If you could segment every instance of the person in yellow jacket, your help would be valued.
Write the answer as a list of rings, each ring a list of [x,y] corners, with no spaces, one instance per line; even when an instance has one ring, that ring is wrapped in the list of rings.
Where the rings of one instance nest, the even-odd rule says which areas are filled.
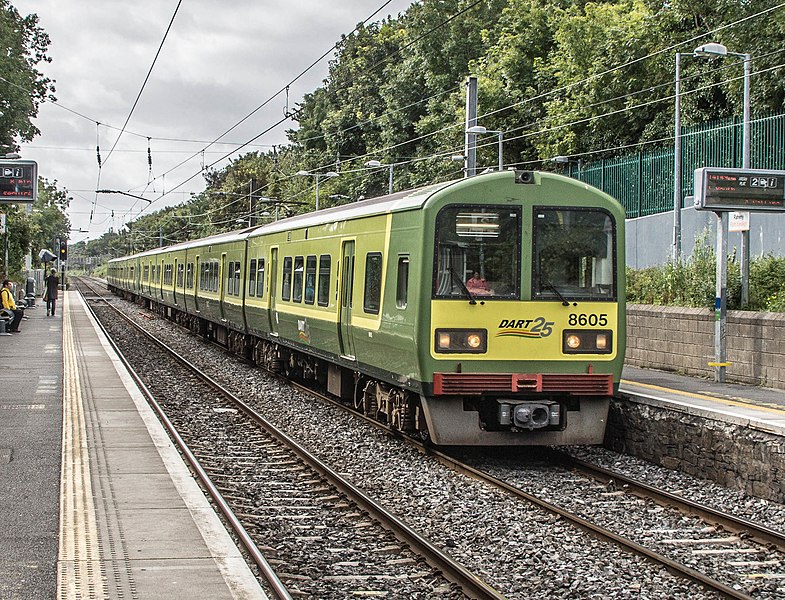
[[[13,311],[14,317],[8,328],[8,332],[15,333],[19,333],[19,326],[24,314],[23,310],[17,308],[12,291],[12,283],[7,279],[2,282],[2,288],[0,291],[0,300],[3,308]]]

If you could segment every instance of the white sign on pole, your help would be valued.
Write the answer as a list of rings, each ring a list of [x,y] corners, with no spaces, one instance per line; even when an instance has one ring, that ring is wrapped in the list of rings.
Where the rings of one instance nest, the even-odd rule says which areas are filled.
[[[750,211],[735,211],[729,213],[729,232],[741,232],[750,230]]]

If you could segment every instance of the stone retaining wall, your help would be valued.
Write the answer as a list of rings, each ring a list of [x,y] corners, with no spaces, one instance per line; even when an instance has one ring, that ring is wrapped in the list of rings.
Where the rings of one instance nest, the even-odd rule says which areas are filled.
[[[613,399],[605,443],[606,448],[632,455],[663,466],[716,482],[729,488],[737,489],[753,496],[785,503],[785,438],[769,433],[744,422],[737,423],[712,419],[704,415],[693,415],[667,408],[640,403],[633,400]]]
[[[682,374],[713,378],[715,370],[706,363],[714,360],[715,330],[714,312],[706,309],[628,304],[627,309],[627,349],[625,362],[633,366],[678,372]],[[785,313],[765,313],[742,311],[727,311],[726,356],[731,365],[726,369],[726,381],[785,389]]]

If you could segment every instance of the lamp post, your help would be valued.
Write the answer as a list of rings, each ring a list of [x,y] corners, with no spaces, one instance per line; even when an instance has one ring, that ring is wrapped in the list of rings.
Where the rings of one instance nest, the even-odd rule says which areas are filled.
[[[315,178],[316,186],[316,197],[315,210],[319,211],[319,182],[321,178],[331,178],[338,177],[339,174],[333,171],[329,171],[325,173],[315,173],[303,170],[296,172],[296,176],[311,176]]]
[[[394,163],[384,164],[377,160],[370,160],[364,163],[365,167],[373,168],[388,167],[389,171],[388,194],[393,194],[393,175]]]
[[[750,164],[750,88],[751,54],[729,52],[724,45],[717,43],[707,43],[697,48],[691,53],[676,53],[675,92],[674,168],[674,223],[673,256],[674,263],[680,260],[682,251],[681,245],[682,169],[681,119],[680,108],[681,84],[681,56],[688,56],[701,58],[724,57],[729,55],[741,57],[744,62],[743,130],[742,137],[742,168],[749,168]],[[742,303],[745,302],[744,286],[745,256],[747,265],[746,269],[747,275],[749,266],[748,257],[749,232],[744,232],[742,239]]]
[[[495,130],[487,130],[484,126],[478,125],[467,128],[466,133],[478,135],[491,134],[498,135],[498,169],[501,173],[503,169],[503,131]]]

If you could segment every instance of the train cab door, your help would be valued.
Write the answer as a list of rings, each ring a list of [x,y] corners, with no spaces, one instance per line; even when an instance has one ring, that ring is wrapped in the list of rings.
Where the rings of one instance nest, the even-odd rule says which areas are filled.
[[[268,278],[269,300],[269,308],[268,312],[269,328],[272,335],[278,336],[278,317],[276,304],[277,282],[278,248],[271,248],[270,255],[270,259],[267,271],[269,274]]]
[[[352,314],[355,256],[355,241],[344,241],[342,245],[342,258],[339,279],[339,341],[341,356],[355,360],[351,324]]]

